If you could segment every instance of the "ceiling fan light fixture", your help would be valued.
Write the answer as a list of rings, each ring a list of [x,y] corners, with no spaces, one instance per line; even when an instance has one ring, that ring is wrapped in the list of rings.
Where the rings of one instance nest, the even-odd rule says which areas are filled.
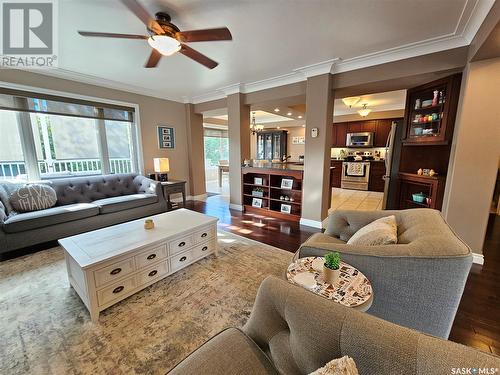
[[[148,38],[148,43],[151,47],[155,49],[163,55],[168,56],[172,55],[177,52],[181,49],[181,45],[179,41],[169,36],[165,35],[154,35]]]
[[[367,104],[363,104],[363,108],[362,109],[357,111],[358,112],[360,116],[364,117],[368,116],[368,115],[372,110],[367,108]]]
[[[342,98],[343,103],[350,108],[354,105],[358,103],[359,102],[361,98],[359,97],[345,97],[347,98]]]

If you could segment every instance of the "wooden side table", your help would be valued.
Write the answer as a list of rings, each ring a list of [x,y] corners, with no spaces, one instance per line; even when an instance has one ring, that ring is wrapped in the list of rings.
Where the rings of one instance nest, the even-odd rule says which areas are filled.
[[[324,261],[324,257],[305,257],[297,260],[289,265],[287,271],[286,276],[288,281],[293,284],[299,285],[323,297],[343,305],[349,307],[363,311],[367,311],[373,302],[373,291],[370,282],[365,275],[352,266],[344,262],[340,263],[340,274],[339,278],[333,285],[325,282],[322,276],[322,269]],[[296,277],[300,274],[305,274],[313,281],[313,285],[306,286],[301,284]]]
[[[171,181],[166,181],[160,182],[162,186],[163,190],[163,193],[166,199],[167,199],[168,209],[172,209],[172,204],[170,198],[170,194],[180,193],[182,194],[183,202],[183,207],[187,206],[186,205],[186,196],[185,189],[186,181],[178,180],[169,180]]]
[[[218,167],[218,179],[219,187],[222,187],[222,183],[223,175],[222,177],[223,172],[228,173],[229,173],[229,165],[222,164],[219,164]]]

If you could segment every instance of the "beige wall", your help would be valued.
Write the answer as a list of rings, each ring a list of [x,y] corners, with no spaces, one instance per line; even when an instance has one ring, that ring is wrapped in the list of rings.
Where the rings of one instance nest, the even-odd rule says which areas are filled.
[[[138,104],[139,108],[144,166],[145,173],[153,172],[153,157],[169,157],[171,171],[168,177],[175,179],[189,180],[189,173],[187,151],[187,138],[185,104],[136,94],[77,82],[18,70],[0,69],[0,87],[2,82],[11,83],[52,90],[74,94]],[[176,147],[172,150],[159,150],[157,136],[157,125],[166,125],[174,127]]]
[[[487,226],[488,216],[496,178],[500,153],[500,57],[469,64],[464,72],[461,96],[457,116],[452,153],[443,207],[443,213],[452,227],[463,240],[471,247],[474,252],[481,253]]]

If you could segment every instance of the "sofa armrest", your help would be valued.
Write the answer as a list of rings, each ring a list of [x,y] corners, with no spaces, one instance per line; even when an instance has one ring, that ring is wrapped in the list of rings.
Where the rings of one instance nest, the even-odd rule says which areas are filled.
[[[5,207],[1,201],[0,202],[0,230],[7,216]]]
[[[151,179],[141,175],[139,175],[134,178],[134,182],[138,188],[136,192],[146,194],[153,194],[158,196],[159,200],[164,200],[163,190],[160,182]]]

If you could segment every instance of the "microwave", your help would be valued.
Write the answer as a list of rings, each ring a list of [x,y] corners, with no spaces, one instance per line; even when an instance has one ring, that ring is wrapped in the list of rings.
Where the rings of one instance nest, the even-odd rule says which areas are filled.
[[[373,143],[374,133],[372,132],[359,132],[355,133],[347,133],[346,144],[347,147],[373,147]]]

